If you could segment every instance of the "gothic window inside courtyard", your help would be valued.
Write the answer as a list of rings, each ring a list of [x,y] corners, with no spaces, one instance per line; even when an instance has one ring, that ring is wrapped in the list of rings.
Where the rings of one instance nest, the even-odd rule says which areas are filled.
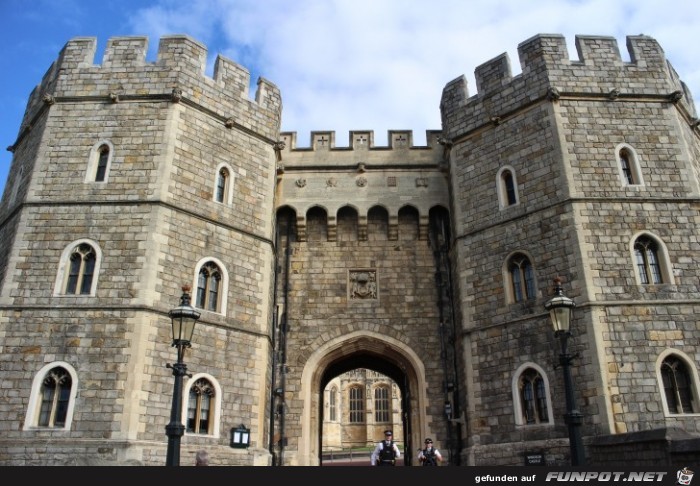
[[[375,398],[374,396],[375,406],[375,422],[380,423],[387,423],[391,421],[391,390],[386,386],[380,386],[374,389]]]
[[[353,386],[348,390],[349,402],[349,423],[365,423],[364,388],[360,386]]]
[[[333,422],[337,420],[337,388],[332,387],[329,394],[329,420]]]

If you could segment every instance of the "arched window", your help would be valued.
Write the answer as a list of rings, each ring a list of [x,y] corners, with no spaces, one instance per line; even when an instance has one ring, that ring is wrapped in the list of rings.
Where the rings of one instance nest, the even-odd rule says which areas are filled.
[[[535,277],[532,265],[528,257],[521,253],[517,253],[509,258],[507,268],[510,291],[508,293],[510,302],[522,302],[528,300],[536,299]]]
[[[222,203],[224,202],[225,198],[228,180],[229,179],[228,175],[228,171],[225,169],[221,169],[218,175],[216,189],[216,201]]]
[[[217,169],[217,173],[214,190],[214,200],[217,202],[230,205],[232,202],[232,196],[233,178],[231,169],[225,164],[221,164]]]
[[[543,423],[549,421],[544,381],[540,375],[533,369],[528,369],[520,375],[519,389],[521,398],[522,410],[524,421],[528,424]]]
[[[662,361],[660,371],[667,408],[670,414],[683,414],[696,413],[700,412],[696,398],[696,394],[694,390],[692,376],[687,365],[684,360],[674,354],[670,354]]]
[[[77,377],[73,368],[66,363],[60,362],[45,365],[35,376],[30,397],[28,409],[24,426],[24,431],[37,427],[69,430],[71,424],[77,391]]]
[[[640,236],[635,242],[634,247],[634,251],[637,268],[640,281],[643,285],[664,283],[657,244],[654,240],[646,236]]]
[[[70,257],[70,262],[68,276],[65,291],[66,294],[78,294],[85,295],[90,294],[96,259],[94,250],[89,244],[80,244],[74,250]]]
[[[354,386],[349,389],[349,423],[365,423],[365,409],[364,388],[359,386]]]
[[[337,421],[337,389],[334,387],[332,387],[329,394],[329,421]]]
[[[95,178],[95,182],[103,182],[105,179],[110,152],[108,145],[102,145],[98,151],[98,160]]]
[[[201,378],[193,383],[189,390],[189,396],[187,414],[186,431],[189,433],[211,435],[211,428],[213,424],[212,418],[215,390],[210,381],[204,378]]]
[[[643,182],[641,170],[635,150],[630,146],[626,144],[621,144],[616,147],[616,152],[621,182],[623,186],[632,186],[643,185]]]
[[[74,242],[65,248],[59,264],[55,286],[54,295],[95,295],[97,280],[101,258],[101,250],[95,242],[84,239]]]
[[[39,427],[61,427],[65,426],[72,382],[70,375],[65,369],[58,367],[49,371],[44,378],[41,389],[41,396],[42,398],[38,423]]]
[[[113,159],[113,148],[110,142],[106,141],[100,141],[92,147],[88,162],[85,178],[85,182],[97,182],[102,183],[107,182],[109,174],[111,163]]]
[[[214,312],[218,312],[219,310],[222,275],[220,268],[213,262],[208,262],[200,268],[199,273],[197,286],[196,307]]]
[[[516,197],[515,184],[514,180],[513,175],[508,169],[501,174],[501,179],[503,184],[505,197],[505,201],[508,206],[516,204]]]
[[[191,287],[197,290],[193,294],[193,306],[205,311],[219,313],[225,315],[227,307],[227,297],[229,281],[229,277],[226,269],[220,260],[210,255],[199,260],[195,268],[194,279]]]
[[[513,396],[515,405],[515,417],[517,425],[536,425],[549,424],[553,423],[551,416],[551,401],[548,382],[544,373],[540,367],[533,363],[526,363],[520,367],[514,376],[513,387]]]
[[[387,423],[391,421],[391,408],[390,391],[388,387],[384,386],[381,386],[376,388],[374,392],[375,412],[375,422],[380,423]]]
[[[517,185],[514,168],[510,167],[504,167],[499,170],[497,177],[497,190],[499,205],[501,209],[518,204],[519,201],[517,189]]]
[[[200,373],[189,377],[183,388],[183,402],[187,405],[182,407],[182,414],[181,419],[185,426],[186,434],[205,435],[219,437],[222,392],[220,386],[214,377],[207,374]]]
[[[631,167],[630,158],[629,154],[627,150],[622,150],[619,155],[621,164],[621,169],[623,176],[624,180],[629,184],[634,184],[634,179]]]

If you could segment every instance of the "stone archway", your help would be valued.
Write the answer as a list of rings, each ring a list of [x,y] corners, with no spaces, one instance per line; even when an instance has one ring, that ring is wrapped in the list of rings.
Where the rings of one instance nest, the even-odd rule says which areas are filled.
[[[298,396],[303,402],[303,410],[301,418],[301,437],[295,463],[304,466],[319,465],[320,449],[320,419],[322,400],[321,389],[329,369],[341,362],[351,363],[355,359],[360,366],[372,360],[387,369],[399,370],[404,378],[404,398],[409,402],[404,406],[411,412],[405,420],[407,433],[406,444],[420,444],[421,437],[425,434],[427,420],[425,414],[426,394],[425,371],[423,364],[414,351],[405,344],[394,338],[371,331],[363,330],[336,337],[318,348],[309,356],[303,368],[301,380],[301,389]]]

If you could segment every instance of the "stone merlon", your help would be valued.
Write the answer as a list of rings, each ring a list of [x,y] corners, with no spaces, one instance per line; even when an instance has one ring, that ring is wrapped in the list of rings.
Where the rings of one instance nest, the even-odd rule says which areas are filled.
[[[674,92],[682,93],[681,102],[692,117],[696,115],[691,93],[677,76],[657,41],[647,36],[627,36],[627,47],[630,57],[629,62],[623,60],[615,38],[603,36],[576,36],[575,41],[578,59],[570,60],[564,36],[557,34],[539,34],[519,44],[518,51],[522,73],[513,77],[508,54],[504,53],[475,68],[477,95],[470,96],[466,80],[462,75],[444,86],[440,105],[445,136],[449,138],[504,114],[546,96],[548,89],[553,88],[562,94],[584,94],[588,96],[606,96],[613,91],[623,96],[672,98]],[[468,117],[474,117],[473,124],[464,121]]]
[[[271,132],[266,136],[275,137],[274,132],[278,130],[282,106],[280,91],[274,84],[261,77],[257,82],[257,92],[252,100],[249,96],[250,74],[246,68],[220,55],[216,58],[213,77],[205,76],[207,50],[204,45],[185,35],[171,35],[160,38],[157,57],[154,62],[147,62],[148,38],[139,36],[113,37],[109,40],[100,64],[94,64],[97,39],[92,37],[79,37],[71,39],[60,52],[58,58],[49,69],[40,83],[32,92],[26,116],[31,119],[47,93],[59,101],[63,98],[108,98],[123,100],[132,97],[166,97],[175,90],[182,90],[182,99],[188,99],[223,117],[238,120],[250,119],[251,111],[262,110],[263,126]]]

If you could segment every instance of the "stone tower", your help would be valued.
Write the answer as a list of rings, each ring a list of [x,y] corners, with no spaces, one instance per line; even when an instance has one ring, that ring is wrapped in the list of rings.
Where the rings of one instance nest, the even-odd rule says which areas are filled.
[[[206,48],[185,35],[161,38],[156,62],[146,62],[147,38],[121,37],[110,39],[100,65],[94,65],[96,39],[78,38],[69,41],[32,95],[14,150],[12,171],[2,203],[2,364],[4,384],[14,391],[3,398],[1,462],[15,464],[68,464],[85,460],[102,463],[164,464],[164,431],[169,415],[174,380],[165,365],[174,361],[168,311],[177,306],[183,284],[191,287],[196,300],[202,271],[207,274],[207,302],[185,361],[193,377],[185,379],[188,389],[198,383],[213,412],[207,419],[205,401],[195,433],[183,441],[183,465],[189,462],[204,435],[228,444],[229,430],[244,423],[252,432],[250,451],[230,449],[229,464],[258,464],[258,449],[267,463],[264,447],[271,364],[270,333],[273,290],[275,151],[281,115],[281,95],[275,85],[260,79],[254,101],[248,97],[249,73],[223,56],[217,60],[213,79],[204,76]],[[46,403],[39,392],[45,388],[67,394],[65,405]],[[228,292],[211,298],[217,284]]]
[[[13,151],[15,155],[0,209],[0,363],[3,374],[0,451],[1,464],[163,464],[173,388],[169,309],[175,307],[186,284],[201,316],[185,360],[189,369],[183,389],[183,465],[201,448],[209,450],[212,465],[316,465],[322,462],[327,385],[352,370],[367,369],[392,379],[391,394],[380,380],[356,380],[344,398],[355,430],[366,443],[380,439],[384,423],[395,428],[410,466],[424,436],[432,436],[450,465],[519,465],[532,456],[550,465],[566,465],[570,459],[559,351],[544,305],[552,296],[554,276],[574,303],[570,349],[586,459],[591,464],[687,460],[698,455],[700,399],[697,305],[700,296],[697,242],[700,150],[698,122],[692,98],[654,39],[644,36],[627,37],[630,62],[622,60],[616,41],[607,37],[577,36],[578,59],[571,60],[561,35],[537,35],[518,46],[522,73],[513,77],[506,54],[476,68],[476,94],[470,95],[463,76],[446,84],[441,99],[442,128],[426,133],[427,146],[414,146],[410,130],[390,130],[386,147],[374,145],[372,130],[352,131],[347,144],[337,143],[335,131],[311,132],[310,146],[298,146],[296,132],[279,133],[282,99],[276,86],[261,78],[254,101],[248,98],[249,73],[242,67],[219,56],[212,79],[204,75],[206,48],[184,35],[161,38],[156,62],[145,61],[146,38],[111,38],[101,63],[94,65],[95,39],[71,39],[32,94]],[[231,447],[230,435],[240,424],[250,430],[249,448]],[[387,404],[392,414],[367,416]]]
[[[467,442],[464,451],[470,464],[522,463],[525,452],[543,451],[547,463],[567,461],[568,450],[554,448],[552,440],[566,435],[563,379],[556,360],[558,347],[543,304],[553,296],[553,278],[561,277],[565,293],[576,302],[570,344],[577,404],[584,419],[581,427],[589,463],[646,461],[638,448],[646,439],[658,444],[698,432],[698,379],[700,326],[696,314],[699,276],[697,247],[699,143],[698,122],[690,93],[679,79],[657,42],[646,36],[627,37],[630,62],[623,61],[614,37],[576,36],[578,59],[571,60],[562,35],[538,35],[518,45],[522,74],[513,77],[505,54],[475,68],[477,94],[470,97],[463,77],[446,84],[441,101],[443,135],[450,145],[451,214],[454,228],[452,254],[462,335]],[[675,387],[670,382],[676,377],[686,383]]]

